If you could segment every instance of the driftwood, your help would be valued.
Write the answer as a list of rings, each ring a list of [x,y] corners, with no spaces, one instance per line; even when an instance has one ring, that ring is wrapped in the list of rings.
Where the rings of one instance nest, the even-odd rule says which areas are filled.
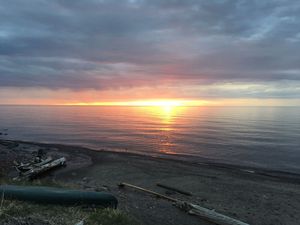
[[[156,196],[157,197],[168,200],[172,202],[177,202],[178,200],[162,194],[140,187],[130,184],[126,183],[123,182],[118,185],[120,187],[125,187],[125,186],[129,187],[145,192]]]
[[[55,160],[53,160],[49,158],[41,162],[29,165],[26,165],[26,170],[24,171],[23,169],[23,171],[19,169],[19,175],[15,180],[29,179],[33,179],[45,173],[46,172],[58,167],[63,166],[66,164],[66,160],[65,157],[60,158]],[[24,170],[24,166],[23,164],[23,168]]]
[[[188,192],[184,190],[178,189],[180,188],[171,187],[171,186],[159,183],[157,183],[157,186],[167,189],[183,194],[188,196],[192,196],[192,193]]]
[[[28,177],[30,179],[32,179],[48,171],[57,167],[65,165],[66,161],[67,160],[63,157],[58,159],[57,159],[45,164],[35,168],[23,174],[23,176]]]
[[[25,163],[25,164],[21,162],[20,164],[16,162],[14,162],[16,170],[20,172],[24,172],[30,170],[34,168],[39,167],[52,161],[53,160],[52,157],[49,157],[44,160],[41,159],[40,161],[36,162]]]
[[[212,222],[216,224],[223,225],[249,225],[249,224],[227,216],[216,212],[215,210],[211,210],[200,206],[195,204],[183,202],[177,202],[175,205],[181,209],[189,213],[189,214],[198,216],[208,221]]]
[[[170,201],[174,203],[179,208],[189,213],[189,214],[196,215],[206,220],[214,223],[220,225],[250,225],[248,224],[243,222],[224,215],[216,212],[214,210],[210,210],[195,204],[181,201],[161,194],[157,193],[153,191],[136,186],[131,184],[126,183],[122,183],[118,185],[121,187],[125,187],[125,186],[133,188],[156,196]]]

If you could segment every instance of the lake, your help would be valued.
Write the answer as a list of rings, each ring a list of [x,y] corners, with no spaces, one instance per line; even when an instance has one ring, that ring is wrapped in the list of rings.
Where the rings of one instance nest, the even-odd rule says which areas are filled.
[[[91,106],[0,106],[0,133],[8,132],[7,136],[1,135],[0,138],[5,139],[21,140],[50,143],[58,143],[84,146],[98,150],[105,149],[116,151],[125,151],[155,156],[159,156],[195,160],[205,160],[240,165],[259,167],[300,173],[300,107],[177,107],[169,106],[153,107]]]

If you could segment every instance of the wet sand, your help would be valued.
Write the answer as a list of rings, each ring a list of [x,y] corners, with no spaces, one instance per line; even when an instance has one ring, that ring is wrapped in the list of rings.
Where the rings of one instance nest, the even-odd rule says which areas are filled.
[[[175,224],[185,225],[202,224],[212,224],[194,216],[188,215],[175,207],[169,202],[128,188],[118,189],[117,183],[125,182],[148,188],[171,197],[195,203],[232,217],[239,219],[250,224],[261,225],[299,225],[300,217],[300,176],[296,174],[252,168],[239,167],[216,163],[200,163],[186,162],[178,160],[157,158],[129,153],[121,153],[105,151],[96,151],[76,146],[70,146],[0,140],[0,173],[6,177],[12,177],[16,175],[12,165],[13,160],[29,160],[34,152],[41,148],[48,155],[67,157],[67,167],[51,173],[43,179],[50,179],[77,188],[89,190],[108,191],[116,195],[119,201],[119,209],[127,212],[145,225],[160,224],[170,225]],[[161,188],[156,186],[157,182],[180,188],[192,193],[190,197]]]

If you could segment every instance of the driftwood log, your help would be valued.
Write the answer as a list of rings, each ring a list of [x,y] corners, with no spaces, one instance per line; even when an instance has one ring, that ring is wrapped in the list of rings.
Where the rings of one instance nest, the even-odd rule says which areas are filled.
[[[34,168],[39,167],[52,161],[54,159],[51,157],[49,157],[44,160],[38,161],[40,162],[35,162],[25,163],[25,164],[21,162],[22,163],[17,163],[16,161],[14,162],[16,170],[19,172],[23,172],[28,171]]]
[[[161,194],[155,192],[150,190],[126,183],[122,183],[118,185],[120,186],[118,187],[125,187],[125,186],[133,188],[156,196],[170,201],[174,203],[179,208],[189,213],[189,214],[196,215],[206,220],[214,223],[220,225],[250,225],[246,223],[230,217],[224,215],[216,212],[213,210],[208,209],[195,204],[190,203],[181,201]]]
[[[249,224],[227,216],[219,213],[214,210],[211,210],[200,206],[195,204],[183,202],[178,202],[174,204],[176,205],[176,206],[192,215],[195,215],[200,217],[208,221],[212,222],[216,224],[223,225],[249,225]]]
[[[53,160],[49,158],[44,161],[34,164],[31,165],[26,167],[29,169],[24,172],[23,173],[21,170],[19,175],[15,180],[29,179],[33,179],[45,173],[46,172],[58,167],[64,166],[66,164],[66,160],[65,157],[60,158],[55,160]]]

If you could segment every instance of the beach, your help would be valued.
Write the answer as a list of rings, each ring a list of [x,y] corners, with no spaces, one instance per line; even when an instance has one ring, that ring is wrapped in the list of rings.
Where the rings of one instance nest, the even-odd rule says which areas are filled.
[[[13,160],[23,161],[29,160],[34,152],[41,148],[46,155],[55,157],[64,156],[67,160],[67,167],[52,172],[41,179],[55,181],[79,189],[95,191],[106,191],[115,195],[119,201],[119,209],[131,215],[143,224],[149,225],[156,224],[164,224],[168,225],[175,224],[212,224],[195,216],[189,215],[175,207],[172,203],[129,188],[119,188],[117,184],[125,182],[147,188],[180,200],[188,201],[251,224],[262,225],[296,225],[300,219],[300,176],[297,174],[246,167],[240,167],[217,163],[185,161],[140,155],[126,152],[97,151],[77,146],[0,140],[0,169],[2,178],[8,179],[16,176],[13,166]],[[192,197],[184,195],[158,187],[157,182],[185,190],[192,193]]]
[[[0,225],[223,225],[300,225],[300,5],[299,0],[234,1],[125,0],[47,1],[0,1]]]

